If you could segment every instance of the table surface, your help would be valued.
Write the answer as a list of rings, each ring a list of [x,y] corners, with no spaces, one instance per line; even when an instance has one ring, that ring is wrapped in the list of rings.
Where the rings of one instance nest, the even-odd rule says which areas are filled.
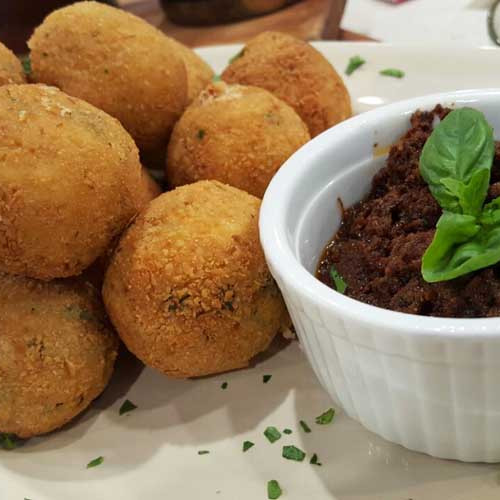
[[[159,0],[115,0],[119,6],[143,18],[163,31],[189,46],[201,46],[240,42],[244,42],[265,30],[274,30],[283,31],[307,40],[371,40],[365,36],[343,30],[339,27],[347,0],[302,0],[274,13],[235,23],[204,27],[191,27],[177,25],[169,21],[160,5]],[[10,2],[0,2],[0,41],[19,54],[25,54],[28,50],[26,43],[35,27],[41,22],[47,13],[70,2],[72,0],[46,0],[42,3],[29,4],[29,0],[18,0]]]
[[[287,32],[297,37],[309,40],[371,40],[368,37],[340,29],[340,23],[346,0],[304,0],[282,9],[274,13],[235,23],[223,25],[204,27],[192,27],[176,25],[167,19],[157,0],[118,0],[121,6],[152,23],[166,33],[189,46],[203,46],[246,41],[261,32],[267,30],[275,30]]]

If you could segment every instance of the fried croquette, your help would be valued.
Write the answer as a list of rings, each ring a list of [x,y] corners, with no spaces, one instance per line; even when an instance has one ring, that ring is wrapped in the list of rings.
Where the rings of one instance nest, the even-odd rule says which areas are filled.
[[[103,284],[104,276],[114,249],[118,245],[120,235],[118,234],[111,241],[104,254],[98,258],[82,273],[82,277],[92,283],[96,288],[101,289]],[[140,185],[138,187],[137,198],[136,202],[138,207],[138,211],[141,211],[147,207],[151,201],[163,192],[160,186],[149,173],[147,169],[143,167],[142,172]]]
[[[217,82],[209,85],[187,109],[175,127],[168,148],[166,175],[169,185],[178,186],[205,179],[217,180],[242,189],[258,197],[262,197],[269,183],[276,172],[292,153],[310,139],[306,125],[292,108],[264,89],[239,85],[228,85],[223,82]]]
[[[146,364],[173,377],[196,377],[244,367],[258,353],[266,349],[277,332],[288,325],[288,316],[280,293],[268,270],[259,241],[258,226],[259,199],[240,190],[214,181],[201,181],[168,192],[155,199],[125,232],[113,256],[105,277],[103,296],[108,313],[120,336],[130,350]]]
[[[186,105],[187,91],[187,78],[184,63],[176,48],[164,34],[145,21],[120,9],[94,2],[79,2],[52,12],[36,30],[28,43],[31,50],[32,76],[35,81],[57,86],[67,93],[87,101],[118,119],[135,140],[140,149],[151,154],[165,149],[171,129]]]
[[[113,237],[121,232],[137,211],[137,187],[141,181],[141,169],[136,146],[118,121],[84,101],[67,95],[52,86],[23,84],[0,86],[0,240],[0,271],[46,280],[78,274],[105,251]]]
[[[139,187],[138,198],[137,203],[139,211],[147,207],[150,202],[161,194],[162,190],[160,186],[150,174],[147,169],[143,167],[141,173],[141,181]]]
[[[212,80],[214,73],[211,67],[199,56],[193,50],[181,43],[173,39],[170,39],[176,48],[183,60],[186,68],[187,76],[187,104],[191,103],[198,95]]]
[[[323,55],[308,43],[287,34],[276,32],[265,32],[252,39],[232,61],[222,74],[222,79],[229,83],[237,83],[265,88],[294,108],[307,125],[312,138],[330,127],[351,116],[350,96],[341,78]]]
[[[0,86],[13,83],[17,84],[26,83],[26,78],[22,65],[20,61],[13,52],[0,42]]]
[[[105,388],[111,376],[119,342],[107,325],[105,313],[97,293],[92,286],[76,280],[44,282],[0,273],[0,393],[1,397],[0,414],[0,433],[14,434],[22,438],[27,438],[52,431],[62,426],[84,410]]]

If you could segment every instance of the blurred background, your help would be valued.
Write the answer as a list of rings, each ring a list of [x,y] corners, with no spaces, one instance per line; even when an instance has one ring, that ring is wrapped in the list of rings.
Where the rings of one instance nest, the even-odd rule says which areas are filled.
[[[487,22],[488,13],[495,4],[495,0],[107,0],[103,2],[122,7],[144,18],[170,35],[190,46],[210,45],[223,43],[242,42],[265,30],[280,30],[308,40],[372,40],[403,43],[451,43],[477,46],[488,45],[493,46],[492,36],[488,35]],[[0,0],[0,39],[16,52],[21,54],[27,51],[25,41],[48,12],[72,2],[64,0]],[[490,24],[496,30],[497,23],[494,17]]]

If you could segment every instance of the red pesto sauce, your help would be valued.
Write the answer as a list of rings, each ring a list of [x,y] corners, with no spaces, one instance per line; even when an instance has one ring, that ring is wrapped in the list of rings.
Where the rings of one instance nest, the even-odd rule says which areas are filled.
[[[421,260],[434,235],[436,224],[442,211],[419,172],[419,158],[425,142],[431,133],[435,117],[444,118],[449,111],[438,105],[432,112],[415,112],[411,119],[411,128],[390,150],[386,165],[374,177],[371,190],[364,200],[344,211],[341,226],[331,241],[325,248],[317,269],[317,279],[335,289],[330,270],[332,264],[347,284],[346,295],[369,304],[396,311],[429,316],[454,317],[483,317],[500,316],[500,263],[453,280],[431,284],[424,281],[421,275]],[[500,143],[496,142],[488,201],[500,195]]]

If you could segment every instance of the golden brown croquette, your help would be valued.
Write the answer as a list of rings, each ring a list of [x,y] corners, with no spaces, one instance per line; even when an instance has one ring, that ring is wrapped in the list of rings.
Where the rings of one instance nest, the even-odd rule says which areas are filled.
[[[103,294],[107,311],[120,336],[130,350],[145,363],[172,377],[196,377],[243,367],[258,353],[266,349],[277,332],[288,323],[288,316],[280,293],[268,270],[259,241],[258,222],[260,200],[240,190],[214,181],[201,181],[168,192],[155,199],[125,232],[113,256],[105,278]]]
[[[84,101],[67,95],[53,87],[26,84],[0,86],[0,230],[0,271],[23,275],[46,280],[78,274],[105,251],[113,237],[120,233],[137,211],[137,187],[141,181],[141,169],[136,146],[118,121]]]
[[[26,83],[26,78],[22,65],[20,61],[13,52],[0,42],[0,85]]]
[[[108,266],[112,254],[119,241],[120,236],[118,233],[109,244],[104,254],[99,257],[82,273],[82,277],[92,283],[96,288],[101,289],[103,283],[105,272]],[[149,173],[147,169],[143,167],[140,184],[138,185],[136,202],[139,212],[147,207],[151,201],[163,192],[160,186]]]
[[[242,189],[258,197],[262,197],[269,183],[276,172],[292,153],[309,140],[309,134],[306,126],[293,109],[264,89],[239,85],[228,85],[223,82],[217,82],[209,85],[187,109],[175,127],[168,148],[166,175],[170,185],[177,186],[205,179],[214,179]]]
[[[36,30],[28,43],[31,50],[32,76],[35,81],[57,86],[67,93],[87,101],[118,119],[135,140],[141,150],[152,153],[165,148],[171,129],[185,107],[187,94],[187,80],[185,66],[175,47],[165,35],[147,22],[122,10],[95,2],[79,2],[52,12]]]
[[[141,179],[139,187],[137,204],[139,211],[143,210],[150,202],[161,194],[162,190],[160,186],[150,174],[148,170],[144,166],[141,171]]]
[[[233,60],[223,73],[222,78],[225,82],[256,86],[266,89],[293,107],[307,125],[312,138],[326,129],[351,116],[350,96],[341,78],[323,55],[308,43],[287,34],[276,32],[263,32],[248,42],[242,51]]]
[[[105,313],[97,293],[92,286],[76,280],[44,282],[0,273],[0,408],[0,433],[10,433],[25,438],[49,432],[62,426],[84,410],[105,388],[111,376],[117,352],[118,340],[107,325]]]
[[[187,104],[191,103],[198,95],[212,80],[214,73],[211,67],[199,56],[192,49],[173,39],[170,39],[176,48],[183,60],[187,71]]]

